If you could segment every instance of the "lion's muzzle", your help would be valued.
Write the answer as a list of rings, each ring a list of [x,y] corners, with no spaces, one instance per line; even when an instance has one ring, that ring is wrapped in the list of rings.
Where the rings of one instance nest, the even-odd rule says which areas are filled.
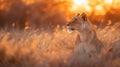
[[[67,29],[68,33],[72,33],[74,29],[75,30],[76,29],[69,27],[71,26],[67,26]]]

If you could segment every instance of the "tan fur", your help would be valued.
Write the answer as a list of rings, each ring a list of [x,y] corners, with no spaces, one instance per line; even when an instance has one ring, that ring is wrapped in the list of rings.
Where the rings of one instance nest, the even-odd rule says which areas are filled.
[[[96,52],[96,53],[100,53],[103,46],[99,39],[97,38],[96,33],[91,23],[88,19],[86,14],[84,12],[83,14],[79,15],[81,14],[77,14],[75,17],[74,16],[70,22],[69,20],[69,23],[67,25],[67,29],[70,33],[71,32],[75,30],[78,32],[78,35],[76,39],[76,45],[77,43],[80,47],[81,44],[81,47],[79,49],[84,46],[85,46],[86,50],[85,48],[86,52],[87,50],[93,52],[97,51]],[[76,46],[77,48],[79,47],[77,46]]]

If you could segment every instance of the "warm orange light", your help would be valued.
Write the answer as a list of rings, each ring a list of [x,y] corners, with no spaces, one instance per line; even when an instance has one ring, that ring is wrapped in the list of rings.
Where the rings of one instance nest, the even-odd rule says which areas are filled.
[[[73,0],[74,4],[78,6],[83,5],[84,5],[88,4],[88,0]]]
[[[92,8],[89,6],[85,6],[86,11],[91,12],[92,12]]]
[[[105,0],[105,3],[110,4],[114,1],[112,0]]]
[[[29,4],[31,4],[35,2],[35,0],[21,0],[24,2],[28,5]]]
[[[106,13],[105,9],[100,5],[98,5],[95,7],[96,13],[95,11],[95,15],[105,15]]]
[[[73,3],[72,6],[71,10],[74,12],[83,12],[84,11],[90,13],[91,13],[93,10],[95,14],[98,15],[105,15],[108,10],[110,9],[107,9],[113,6],[108,6],[109,5],[107,4],[112,5],[113,1],[114,0],[107,0],[99,1],[99,5],[98,6],[98,2],[94,0],[72,0]],[[107,6],[109,7],[106,8],[104,7]]]
[[[98,5],[94,8],[97,10],[103,10],[103,7],[99,5]]]
[[[74,13],[79,12],[86,12],[90,14],[93,13],[97,15],[105,15],[107,11],[108,11],[112,8],[110,7],[115,8],[120,8],[120,0],[59,0],[58,1],[59,3],[59,1],[62,2],[67,2],[69,3],[65,5],[70,5],[69,10],[70,11]],[[30,4],[36,2],[35,0],[22,0],[26,2],[25,3],[29,5]],[[42,0],[36,0],[40,2]],[[56,2],[57,0],[55,0]],[[62,7],[61,5],[60,7]],[[1,6],[0,8],[2,8]]]
[[[72,3],[73,1],[73,5],[71,9],[73,11],[80,11],[78,10],[83,11],[85,10],[85,9],[90,12],[91,10],[91,9],[88,5],[88,0],[73,0]]]

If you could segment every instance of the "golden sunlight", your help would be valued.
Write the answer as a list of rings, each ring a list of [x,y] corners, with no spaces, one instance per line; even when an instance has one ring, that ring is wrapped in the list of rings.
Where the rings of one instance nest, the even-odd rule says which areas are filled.
[[[104,0],[102,1],[98,0],[100,1],[92,0],[72,0],[72,6],[70,10],[73,12],[86,12],[90,14],[94,11],[94,14],[97,15],[104,15],[107,14],[105,13],[111,9],[109,8],[116,8],[120,7],[119,2],[120,4],[120,1],[118,0]]]
[[[102,8],[104,7],[100,5],[96,5],[95,10],[97,10],[95,13],[95,15],[100,15],[98,14],[105,15],[106,13],[106,12],[104,8]]]
[[[91,12],[91,7],[89,7],[88,2],[88,0],[72,0],[73,4],[71,5],[73,5],[71,9],[73,11],[77,11],[83,10],[81,11],[87,10],[85,11]],[[79,9],[80,10],[78,10],[78,9]]]
[[[92,12],[92,8],[88,5],[86,7],[85,5],[85,9],[89,12]]]
[[[105,3],[110,4],[114,1],[112,0],[105,0]]]
[[[73,0],[74,4],[78,6],[83,5],[84,5],[88,4],[88,0]]]
[[[103,7],[99,5],[98,5],[94,8],[99,11],[103,10]]]

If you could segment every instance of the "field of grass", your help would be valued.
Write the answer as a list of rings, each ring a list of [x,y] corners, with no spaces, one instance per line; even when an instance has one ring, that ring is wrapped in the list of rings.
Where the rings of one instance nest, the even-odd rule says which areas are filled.
[[[100,40],[104,43],[105,49],[101,55],[99,55],[101,57],[96,59],[94,56],[93,59],[96,63],[89,62],[87,61],[90,59],[84,58],[83,58],[84,60],[88,62],[88,63],[84,64],[85,63],[79,63],[79,56],[71,55],[73,54],[72,50],[73,51],[75,44],[74,44],[77,33],[77,32],[70,33],[66,32],[66,28],[64,27],[61,29],[58,28],[60,27],[55,28],[53,33],[50,33],[44,30],[44,31],[35,30],[23,31],[13,31],[9,32],[2,30],[0,30],[0,67],[71,67],[77,67],[81,66],[84,67],[87,65],[90,67],[89,65],[94,65],[94,67],[104,67],[102,66],[109,67],[120,67],[120,28],[120,22],[119,22],[114,25],[110,26],[106,26],[105,28],[96,28],[97,35]],[[70,59],[74,57],[76,60],[73,61]],[[111,51],[107,49],[111,48],[112,47]],[[104,55],[103,57],[102,55],[103,53]]]

